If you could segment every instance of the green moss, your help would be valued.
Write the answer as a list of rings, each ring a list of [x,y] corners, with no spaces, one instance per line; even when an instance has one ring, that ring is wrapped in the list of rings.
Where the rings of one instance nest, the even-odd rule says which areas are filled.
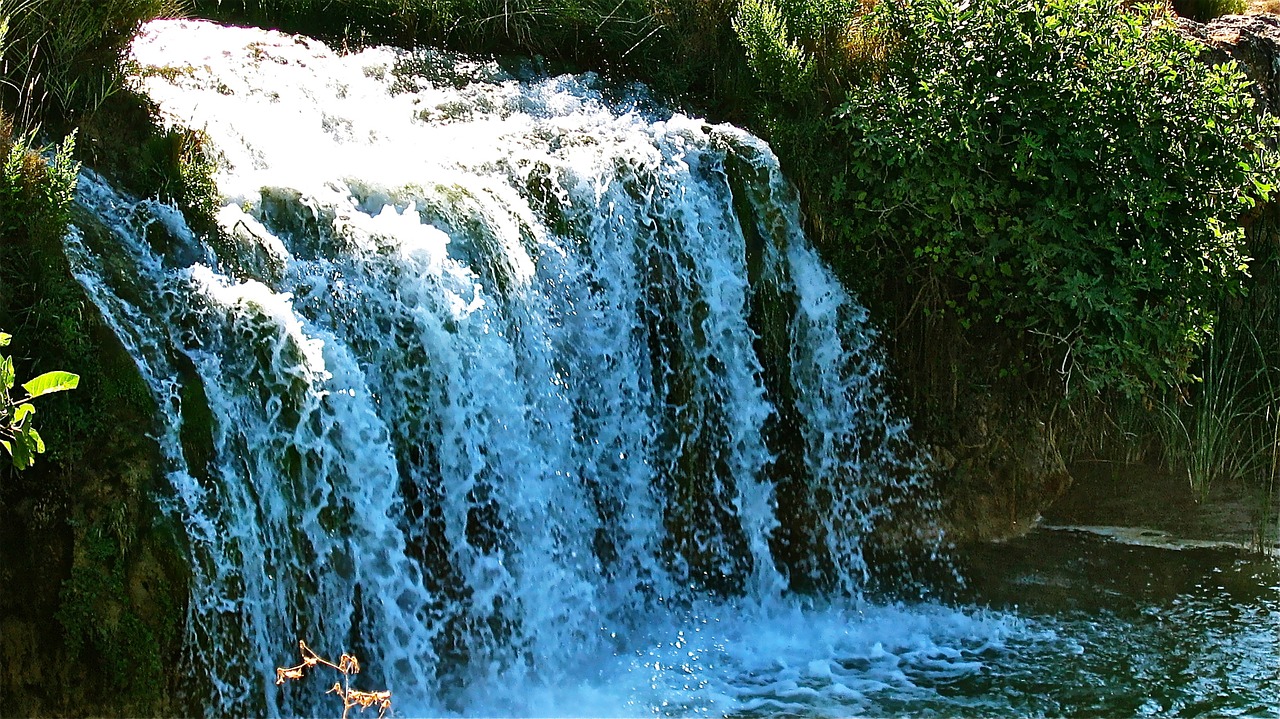
[[[216,213],[220,205],[214,174],[217,166],[216,157],[204,133],[180,127],[164,128],[158,120],[158,109],[148,97],[126,90],[113,96],[81,122],[78,158],[87,165],[108,177],[117,188],[141,198],[154,198],[173,203],[182,210],[190,227],[199,234],[210,236],[217,234]]]
[[[70,577],[64,581],[56,617],[63,628],[70,661],[89,662],[100,668],[103,687],[115,698],[117,707],[139,710],[156,706],[166,695],[165,667],[176,653],[182,619],[182,602],[178,602],[164,567],[156,567],[150,551],[142,559],[136,556],[138,519],[135,508],[119,503],[110,506],[79,538]],[[130,572],[154,575],[141,582],[151,596],[141,603],[133,594]]]

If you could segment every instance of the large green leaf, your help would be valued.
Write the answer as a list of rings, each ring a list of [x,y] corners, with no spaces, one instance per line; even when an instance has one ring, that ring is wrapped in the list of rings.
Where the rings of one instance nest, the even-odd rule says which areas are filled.
[[[22,385],[31,398],[62,391],[74,389],[78,386],[80,377],[76,374],[62,371],[51,371],[38,376]]]

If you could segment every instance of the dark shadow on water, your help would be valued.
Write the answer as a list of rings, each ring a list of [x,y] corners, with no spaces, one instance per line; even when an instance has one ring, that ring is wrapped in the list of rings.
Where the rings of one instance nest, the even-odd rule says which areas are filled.
[[[1083,532],[1040,529],[1016,540],[964,548],[958,560],[967,582],[959,598],[976,611],[990,610],[1013,615],[1021,625],[1000,651],[985,659],[983,671],[951,686],[934,688],[980,713],[991,697],[1001,697],[1002,710],[1019,715],[1083,716],[1280,716],[1280,567],[1273,560],[1237,550],[1197,548],[1179,550],[1127,544]]]
[[[1052,614],[1066,611],[1119,610],[1127,606],[1139,607],[1217,591],[1228,601],[1247,602],[1275,600],[1280,580],[1280,567],[1272,560],[1241,550],[1210,548],[1171,549],[1128,544],[1084,532],[1040,529],[1014,540],[966,547],[958,553],[957,564],[968,585],[959,591],[959,600],[995,608],[1017,608],[1025,612]]]

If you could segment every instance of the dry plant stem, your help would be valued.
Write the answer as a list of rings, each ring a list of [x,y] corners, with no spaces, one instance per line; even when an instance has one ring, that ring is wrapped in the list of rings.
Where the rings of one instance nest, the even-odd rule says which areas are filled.
[[[326,666],[343,674],[343,681],[335,684],[327,693],[337,694],[344,702],[343,719],[347,719],[350,709],[358,706],[362,712],[372,706],[378,706],[380,719],[391,706],[391,691],[368,692],[351,689],[349,685],[350,675],[359,673],[360,667],[357,659],[352,655],[343,652],[338,663],[334,664],[320,656],[308,647],[304,641],[299,640],[299,648],[303,662],[295,666],[277,669],[276,685],[280,685],[289,680],[302,679],[306,669],[320,665]]]

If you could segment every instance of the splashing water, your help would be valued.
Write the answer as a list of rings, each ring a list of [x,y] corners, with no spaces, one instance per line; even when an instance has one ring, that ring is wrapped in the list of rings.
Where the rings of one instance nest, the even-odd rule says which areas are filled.
[[[136,359],[162,408],[158,433],[172,490],[167,509],[185,528],[193,561],[188,649],[209,713],[317,713],[319,699],[271,681],[299,637],[323,652],[352,648],[367,666],[362,682],[394,691],[397,710],[409,714],[846,714],[877,711],[877,695],[913,696],[921,676],[964,675],[1017,621],[999,614],[877,605],[862,598],[874,541],[936,547],[937,540],[902,528],[901,514],[927,515],[918,460],[887,400],[866,311],[845,293],[802,236],[795,198],[765,144],[736,128],[641,109],[639,100],[608,100],[592,75],[517,81],[492,65],[436,54],[373,49],[342,58],[313,40],[196,22],[164,21],[149,25],[133,46],[142,85],[169,120],[206,133],[217,153],[220,233],[198,239],[174,209],[124,197],[91,172],[81,178],[78,203],[92,217],[67,239],[77,276]]]

